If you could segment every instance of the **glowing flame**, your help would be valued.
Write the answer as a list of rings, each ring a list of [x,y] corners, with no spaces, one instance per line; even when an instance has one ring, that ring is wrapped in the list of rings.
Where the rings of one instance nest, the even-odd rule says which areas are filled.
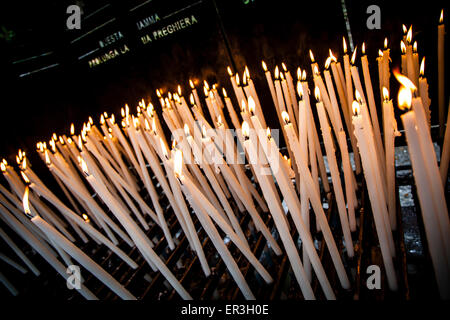
[[[190,134],[189,126],[186,124],[184,124],[184,131],[186,136],[189,136]]]
[[[129,115],[129,108],[127,104],[125,104],[125,109],[126,117],[130,116]]]
[[[279,79],[279,75],[280,71],[279,73],[279,67],[277,66],[276,65],[274,75],[276,80]]]
[[[175,149],[174,160],[174,172],[176,177],[180,177],[182,174],[182,164],[183,158],[182,151],[178,149],[176,151]]]
[[[89,116],[88,120],[91,125],[93,125],[93,120],[91,116]]]
[[[145,119],[144,122],[145,130],[150,130],[150,126],[147,119]]]
[[[401,74],[396,70],[393,71],[393,72],[397,80],[405,87],[413,91],[417,89],[417,88],[411,80],[407,77]]]
[[[156,89],[156,93],[158,98],[161,98],[161,93],[159,89]]]
[[[333,54],[330,48],[329,51],[329,55],[332,61],[337,62],[337,60],[335,56]]]
[[[360,94],[358,90],[355,90],[355,99],[359,102],[357,103],[362,103],[362,99]]]
[[[248,99],[248,109],[251,115],[254,115],[255,109],[255,102],[253,98],[251,97],[253,96],[249,96]]]
[[[263,61],[262,60],[262,65],[264,72],[267,72],[268,71],[266,63]]]
[[[403,86],[402,86],[399,91],[398,98],[398,106],[401,110],[410,109],[412,100],[412,94],[411,90]]]
[[[242,85],[245,86],[247,86],[247,81],[248,83],[247,79],[247,75],[244,71],[243,76]]]
[[[301,80],[304,81],[306,80],[306,71],[305,68],[302,72],[302,76]]]
[[[242,99],[241,104],[241,112],[245,113],[247,108],[246,107],[246,103],[244,99]]]
[[[74,124],[72,123],[70,127],[70,134],[73,135],[74,135],[75,131]]]
[[[303,88],[301,84],[301,82],[297,82],[297,92],[301,100],[302,98],[303,100]]]
[[[357,46],[356,46],[353,52],[351,60],[351,61],[352,66],[355,62],[356,58]]]
[[[155,135],[157,134],[156,123],[156,122],[155,118],[152,118],[152,130]]]
[[[242,133],[244,137],[244,138],[248,139],[249,137],[250,129],[249,124],[245,121],[244,120],[241,127],[242,129]]]
[[[248,79],[250,79],[250,75],[249,70],[247,66],[245,66],[244,72]]]
[[[417,41],[415,41],[413,45],[413,52],[416,53],[417,53]]]
[[[209,95],[208,89],[205,87],[203,87],[203,89],[205,97],[208,97]]]
[[[235,78],[236,83],[239,87],[240,84],[240,80],[239,75],[240,74],[236,73]]]
[[[365,42],[363,42],[362,47],[362,55],[365,55]]]
[[[89,171],[86,163],[84,160],[85,159],[80,158],[80,164],[83,171],[86,175],[89,175]]]
[[[205,138],[207,137],[206,127],[203,123],[202,128],[202,137]]]
[[[302,72],[300,67],[298,67],[297,70],[297,79],[300,80],[301,78]]]
[[[424,56],[420,65],[420,76],[422,77],[424,76],[425,62],[425,58]]]
[[[326,60],[325,65],[325,69],[328,69],[331,63],[331,57],[328,57]]]
[[[343,50],[345,55],[347,52],[347,46],[346,41],[344,36],[343,39]]]
[[[176,149],[177,143],[175,139],[173,139],[172,144],[172,149]]]
[[[234,76],[233,75],[233,73],[230,67],[228,65],[227,70],[227,71],[230,77]]]
[[[87,214],[82,214],[82,218],[84,219],[86,223],[89,223],[90,221],[89,216],[88,218]]]
[[[314,75],[318,75],[319,73],[317,65],[314,65],[313,70]]]
[[[71,144],[72,144],[73,140],[69,137],[70,138],[67,138],[68,143]]]
[[[112,114],[110,120],[111,124],[114,124],[115,122],[115,116],[116,115]]]
[[[104,112],[103,114],[105,118],[108,118],[108,116],[107,112]]]
[[[21,168],[22,170],[26,170],[27,168],[27,160],[25,157],[22,163]]]
[[[225,89],[226,88],[222,88],[222,90],[224,98],[227,98],[227,93]]]
[[[283,120],[286,125],[290,123],[290,121],[288,113],[285,111],[283,111],[281,115]]]
[[[310,50],[309,49],[309,53],[311,61],[313,64],[315,61],[314,56],[312,51]]]
[[[195,103],[195,101],[194,96],[191,92],[189,99],[190,102],[193,106]]]
[[[315,90],[314,91],[316,100],[319,102],[321,101],[320,92],[320,90],[318,86],[315,86]]]
[[[6,166],[4,162],[2,162],[0,163],[1,171],[4,172],[6,171]]]
[[[208,90],[209,92],[210,87],[207,81],[205,79],[204,81],[204,88],[205,86]]]
[[[402,25],[403,33],[406,34],[407,32],[407,28],[403,23]]]
[[[121,108],[121,116],[124,117],[125,117],[125,112],[124,108]]]
[[[218,115],[217,120],[217,122],[218,126],[222,126],[223,125],[221,115]]]
[[[401,41],[400,45],[401,49],[401,53],[404,54],[406,54],[406,47],[403,41]]]
[[[192,89],[196,88],[195,87],[193,82],[190,78],[189,80],[189,84]]]
[[[30,182],[30,181],[23,171],[21,171],[21,173],[22,177],[26,184],[29,184]]]
[[[389,92],[387,88],[383,86],[382,91],[384,101],[388,101],[389,99]]]
[[[360,104],[355,100],[354,102],[353,100],[352,107],[353,113],[355,116],[359,115],[360,111]]]
[[[388,43],[388,41],[387,36],[384,40],[384,49],[387,49]]]
[[[271,132],[270,127],[267,127],[266,134],[268,139],[270,140],[271,138]]]
[[[284,71],[287,72],[287,68],[284,62],[281,63],[283,64],[281,64]]]
[[[100,120],[100,123],[103,125],[105,122],[105,118],[102,113]]]
[[[177,90],[178,95],[181,97],[182,96],[182,92],[181,87],[182,86],[178,85]]]
[[[380,58],[383,57],[383,51],[382,53],[381,49],[379,49],[378,54]]]
[[[31,215],[31,211],[29,205],[29,187],[27,186],[25,187],[25,191],[24,193],[22,202],[23,204],[24,213],[28,215]]]
[[[282,80],[286,79],[284,77],[284,73],[282,72],[280,72],[280,79]]]
[[[53,140],[57,140],[57,136],[56,133],[53,133],[52,138]]]
[[[411,25],[407,33],[406,41],[410,44],[412,40],[412,25]]]
[[[441,11],[439,22],[441,25],[443,22],[443,17],[444,19],[443,10],[442,8]]]
[[[160,136],[160,143],[161,149],[163,153],[163,154],[166,158],[167,160],[168,158],[168,152],[166,148],[165,144],[162,138]]]

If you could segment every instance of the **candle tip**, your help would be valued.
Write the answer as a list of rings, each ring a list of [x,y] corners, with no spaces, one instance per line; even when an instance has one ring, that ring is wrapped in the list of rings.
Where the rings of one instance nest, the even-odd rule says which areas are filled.
[[[382,90],[383,96],[384,101],[388,101],[389,99],[389,92],[387,88],[383,86]]]
[[[343,50],[345,55],[347,52],[347,46],[346,41],[344,36],[343,39]]]
[[[247,122],[247,121],[244,120],[241,127],[242,131],[242,133],[245,139],[248,139],[249,137],[250,130],[249,125]]]
[[[320,90],[318,86],[315,86],[314,94],[315,94],[316,101],[319,102],[321,101],[320,92]]]
[[[182,151],[178,149],[174,151],[174,173],[177,178],[181,176],[182,174],[182,164],[183,158]]]
[[[248,109],[251,115],[253,116],[255,111],[255,102],[252,96],[249,96],[248,99]]]
[[[444,13],[443,9],[441,9],[440,17],[439,22],[441,25],[443,23]]]
[[[282,114],[281,115],[283,120],[286,125],[290,123],[290,121],[288,113],[286,111],[282,111]]]
[[[268,68],[267,70],[267,66],[265,62],[263,61],[262,60],[262,65],[264,72],[267,72]]]
[[[314,64],[315,60],[312,50],[310,48],[309,53],[312,64],[313,62]]]
[[[31,213],[31,211],[29,205],[29,187],[27,186],[26,185],[22,201],[24,212],[28,217],[32,218],[33,216]]]
[[[393,72],[396,78],[400,83],[400,84],[409,89],[414,92],[417,88],[411,80],[407,77],[403,75],[397,70],[393,70]]]
[[[355,46],[352,56],[351,60],[351,64],[354,65],[355,63],[357,50],[357,46]]]
[[[398,106],[400,110],[406,110],[410,109],[412,100],[412,93],[410,89],[404,86],[401,86],[398,96]]]
[[[360,112],[360,105],[355,99],[352,104],[353,115],[358,116]]]
[[[420,67],[420,76],[422,77],[424,76],[425,62],[425,57],[423,57]]]

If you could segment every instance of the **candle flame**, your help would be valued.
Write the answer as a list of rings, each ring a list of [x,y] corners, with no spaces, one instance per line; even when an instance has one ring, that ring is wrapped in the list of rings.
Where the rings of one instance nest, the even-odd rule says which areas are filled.
[[[115,116],[113,113],[110,118],[111,124],[114,124],[115,122]]]
[[[312,51],[310,50],[309,49],[309,53],[311,61],[313,64],[315,61],[314,56]]]
[[[406,34],[407,32],[407,26],[406,28],[405,24],[402,24],[403,33]]]
[[[403,39],[400,44],[401,49],[401,53],[404,54],[406,54],[406,47],[404,41],[403,43]]]
[[[420,67],[420,76],[422,77],[424,76],[425,62],[425,57],[423,57]]]
[[[357,46],[355,46],[355,48],[353,52],[351,60],[351,64],[354,65],[356,58]]]
[[[284,71],[287,72],[287,68],[284,62],[281,63],[283,64],[281,64]]]
[[[87,214],[83,213],[82,216],[82,218],[86,221],[84,222],[89,223],[90,221],[89,216],[88,218]]]
[[[159,89],[156,89],[156,93],[158,98],[161,98],[161,93]]]
[[[105,118],[102,113],[100,120],[100,123],[103,125],[105,122]]]
[[[442,8],[441,10],[439,22],[439,24],[442,24],[443,23],[444,13]]]
[[[204,81],[204,88],[205,86],[208,90],[209,92],[210,87],[207,81],[205,79]]]
[[[74,124],[72,123],[70,127],[70,134],[73,135],[74,135],[75,131]]]
[[[270,127],[267,127],[266,134],[269,141],[271,138],[271,132]]]
[[[241,85],[240,84],[240,80],[238,72],[237,74],[236,72],[235,79],[237,86]]]
[[[332,61],[331,57],[328,57],[326,60],[325,65],[325,69],[328,69],[331,63],[331,59]]]
[[[297,70],[297,79],[300,80],[301,80],[301,78],[302,72],[300,67],[298,67]]]
[[[191,93],[189,99],[189,100],[191,104],[192,105],[196,104],[195,103],[194,95]]]
[[[305,81],[306,79],[306,71],[305,68],[302,72],[302,79],[300,80]]]
[[[109,113],[105,112],[103,114],[105,118],[108,118],[108,114]]]
[[[242,85],[245,86],[247,86],[247,75],[244,71],[243,76]]]
[[[365,42],[363,42],[362,47],[362,54],[365,55]]]
[[[315,90],[314,91],[316,100],[318,101],[316,102],[320,102],[321,100],[320,94],[320,90],[318,86],[315,86]]]
[[[229,97],[227,95],[227,93],[225,89],[226,88],[222,88],[222,90],[224,98],[225,98]]]
[[[189,84],[192,89],[196,88],[195,87],[193,82],[190,78],[189,80]]]
[[[30,181],[23,171],[21,171],[21,173],[22,177],[26,184],[29,184],[30,182]]]
[[[181,87],[182,86],[178,85],[177,90],[179,96],[181,97],[182,96],[182,92]]]
[[[389,99],[389,92],[387,88],[383,86],[382,90],[383,96],[384,101],[388,101]]]
[[[182,164],[183,158],[182,151],[178,149],[176,149],[174,155],[174,171],[175,175],[177,178],[181,176],[182,174]]]
[[[379,49],[378,54],[380,58],[383,57],[383,53],[381,49]]]
[[[355,98],[358,102],[359,103],[361,104],[362,103],[362,99],[360,94],[358,90],[355,90]]]
[[[255,109],[256,105],[255,107],[255,102],[252,96],[249,96],[248,99],[248,109],[251,115],[254,115]]]
[[[205,97],[208,97],[209,96],[208,89],[205,87],[203,87],[203,89]]]
[[[26,186],[22,201],[24,212],[27,216],[32,216],[31,211],[29,205],[29,188],[30,187]]]
[[[89,116],[88,121],[92,126],[93,124],[93,120],[91,116]]]
[[[360,112],[360,105],[355,99],[352,104],[353,115],[358,116]]]
[[[6,171],[6,166],[4,162],[2,162],[0,163],[1,171],[4,172]]]
[[[337,62],[337,60],[335,56],[333,54],[330,48],[329,50],[329,57],[330,57],[332,61]]]
[[[398,107],[402,110],[410,109],[412,100],[412,94],[411,90],[404,86],[401,86],[398,96]]]
[[[47,165],[50,165],[51,163],[49,156],[48,151],[49,150],[45,149],[45,154],[44,152],[45,156],[45,161]]]
[[[283,120],[286,125],[290,123],[290,121],[288,113],[285,111],[283,111],[281,115]]]
[[[73,140],[69,137],[70,138],[67,138],[68,143],[71,144],[72,144]],[[41,146],[42,146],[42,145],[41,144]],[[42,150],[41,151],[42,153]]]
[[[314,65],[313,70],[314,75],[318,75],[319,73],[317,65]]]
[[[186,136],[190,136],[190,132],[189,127],[187,124],[184,124],[184,131]]]
[[[384,49],[387,49],[388,43],[388,41],[387,36],[384,40]]]
[[[277,66],[275,67],[275,71],[274,75],[276,80],[280,79],[279,78],[279,67]]]
[[[250,79],[250,75],[249,71],[248,66],[245,66],[244,72],[248,79]]]
[[[21,161],[19,156],[17,154],[16,156],[16,160],[17,164],[20,164]],[[51,141],[53,141],[52,139]]]
[[[262,67],[265,73],[266,72],[268,71],[266,63],[263,61],[262,62]]]
[[[245,139],[248,139],[249,137],[250,129],[249,124],[245,121],[244,120],[241,127],[242,129],[242,133]]]
[[[227,70],[227,71],[230,77],[234,76],[233,75],[233,73],[230,67],[228,65]]]
[[[303,85],[302,87],[301,82],[297,82],[297,92],[301,100],[303,99]]]
[[[87,176],[89,175],[89,171],[86,163],[80,156],[79,160],[82,170],[85,174]]]
[[[407,77],[401,74],[396,70],[393,70],[393,72],[397,80],[405,87],[413,91],[417,90],[417,88],[411,80]]]
[[[343,39],[343,50],[345,55],[347,52],[347,46],[346,41],[344,36]]]
[[[221,115],[218,115],[217,119],[216,120],[216,121],[218,125],[218,126],[222,126],[223,125]]]
[[[162,138],[160,136],[160,144],[163,155],[167,158],[165,159],[168,159],[168,152],[164,142]]]
[[[280,72],[280,79],[282,80],[286,79],[284,77],[284,73],[282,72]]]
[[[59,136],[59,141],[61,144],[62,145],[66,144],[65,143],[63,138],[61,137],[63,136]]]
[[[246,103],[244,99],[242,99],[241,102],[241,112],[245,113],[247,108],[246,107]]]
[[[417,41],[415,41],[413,45],[413,53],[417,53]]]
[[[123,107],[121,109],[121,116],[124,117],[125,117],[125,111]]]
[[[410,44],[412,40],[412,25],[411,25],[408,31],[406,39],[408,44]]]
[[[202,125],[202,137],[205,138],[207,137],[206,127],[203,123]]]

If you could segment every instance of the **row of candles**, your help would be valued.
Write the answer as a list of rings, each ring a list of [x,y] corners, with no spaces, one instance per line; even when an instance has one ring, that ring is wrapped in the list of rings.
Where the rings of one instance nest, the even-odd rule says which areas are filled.
[[[316,250],[310,219],[312,211],[329,253],[341,287],[350,290],[351,282],[338,247],[342,244],[349,259],[355,255],[352,233],[359,227],[355,212],[360,205],[358,196],[363,191],[357,181],[361,173],[365,178],[389,290],[398,290],[398,276],[394,263],[396,252],[393,235],[397,221],[395,161],[395,138],[400,135],[395,118],[394,103],[390,98],[391,57],[386,39],[377,59],[380,97],[375,97],[365,45],[361,46],[362,81],[357,63],[357,47],[350,57],[344,38],[342,64],[330,51],[322,73],[310,50],[311,72],[297,68],[297,83],[284,63],[272,73],[263,61],[262,65],[289,156],[283,156],[265,119],[259,95],[247,66],[241,77],[228,68],[231,84],[239,109],[223,88],[221,95],[217,84],[211,87],[205,80],[202,95],[191,80],[188,104],[179,85],[176,93],[157,91],[165,125],[171,130],[173,141],[171,149],[163,132],[163,125],[152,104],[141,100],[135,114],[131,114],[128,106],[122,107],[120,124],[113,115],[102,114],[97,126],[91,117],[77,136],[72,124],[69,135],[53,135],[49,143],[39,142],[36,149],[67,199],[62,201],[34,172],[24,151],[18,151],[17,160],[20,175],[4,159],[0,165],[10,189],[0,185],[0,218],[33,248],[64,278],[68,277],[65,268],[75,260],[124,300],[137,298],[78,247],[79,243],[93,241],[108,248],[131,268],[139,267],[118,245],[135,246],[153,271],[159,271],[183,299],[193,299],[154,249],[155,241],[144,232],[154,225],[160,228],[169,249],[174,250],[177,241],[168,225],[167,211],[162,207],[153,175],[166,197],[184,234],[206,277],[212,274],[190,209],[210,239],[245,298],[254,299],[254,294],[219,231],[224,233],[267,284],[273,282],[273,278],[252,251],[239,220],[244,212],[249,213],[251,224],[263,237],[275,255],[286,253],[296,280],[305,299],[316,299],[311,284],[314,273],[326,298],[335,299],[335,291]],[[405,132],[431,257],[441,298],[450,298],[450,227],[444,189],[446,181],[450,151],[450,133],[446,129],[439,167],[430,133],[430,103],[424,57],[420,65],[416,42],[412,43],[412,30],[405,27],[402,44],[401,72],[393,71],[401,85],[397,104],[404,112],[401,116]],[[325,216],[321,189],[327,195],[334,193],[340,224],[339,233],[334,235]],[[9,237],[7,242],[36,275],[39,271]],[[262,217],[271,214],[280,239],[279,243]],[[83,284],[78,292],[87,299],[98,298]],[[302,248],[299,252],[289,220],[289,215],[301,240]],[[439,75],[443,72],[443,55],[439,54]],[[439,31],[439,50],[443,50],[443,32]],[[306,76],[311,73],[314,87],[311,91]],[[246,169],[240,151],[247,160],[250,170]],[[329,181],[324,156],[327,160],[331,180]],[[354,171],[350,159],[350,148],[353,152]],[[314,122],[314,105],[319,123]],[[381,105],[382,122],[377,116]],[[439,29],[443,29],[442,14]]]

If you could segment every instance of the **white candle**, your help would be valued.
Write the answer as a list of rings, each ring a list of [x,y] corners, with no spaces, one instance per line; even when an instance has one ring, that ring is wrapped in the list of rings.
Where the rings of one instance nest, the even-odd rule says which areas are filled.
[[[445,82],[444,84],[445,78],[445,53],[444,55],[445,46],[444,42],[445,36],[445,26],[443,22],[443,9],[442,9],[439,22],[438,29],[438,96],[439,114],[440,136],[442,137],[444,131],[445,111]]]
[[[442,151],[439,170],[440,170],[441,177],[443,186],[445,186],[447,181],[447,177],[449,165],[450,155],[450,128],[449,130],[450,124],[450,105],[448,108],[447,122]]]
[[[429,97],[428,90],[428,84],[427,79],[424,75],[425,61],[425,57],[423,57],[420,68],[419,85],[419,94],[422,100],[423,105],[426,115],[428,123],[428,126],[431,127],[431,111],[430,109],[431,101]]]

